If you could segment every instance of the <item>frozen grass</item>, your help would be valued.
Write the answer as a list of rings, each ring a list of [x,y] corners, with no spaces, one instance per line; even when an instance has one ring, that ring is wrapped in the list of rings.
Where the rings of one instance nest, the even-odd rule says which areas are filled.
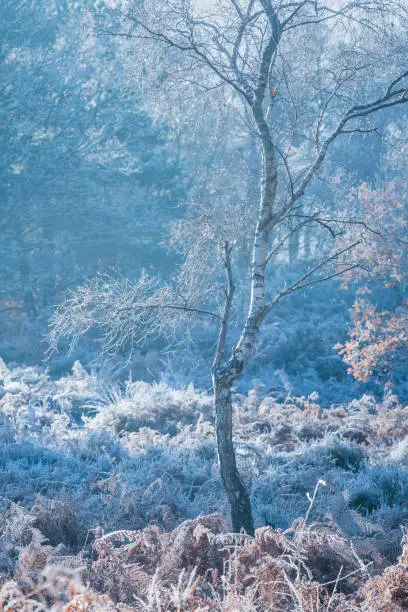
[[[71,375],[53,382],[39,367],[9,369],[0,362],[0,575],[3,586],[1,606],[9,610],[71,610],[136,609],[143,610],[222,610],[389,611],[408,609],[407,550],[400,547],[408,520],[408,477],[407,470],[408,410],[390,393],[378,404],[369,395],[344,406],[321,410],[316,394],[301,398],[287,396],[282,400],[263,396],[261,387],[235,398],[235,439],[240,470],[252,494],[257,533],[256,538],[229,535],[228,508],[222,489],[216,455],[210,398],[191,387],[172,389],[166,385],[131,382],[116,388],[89,374],[77,362]]]

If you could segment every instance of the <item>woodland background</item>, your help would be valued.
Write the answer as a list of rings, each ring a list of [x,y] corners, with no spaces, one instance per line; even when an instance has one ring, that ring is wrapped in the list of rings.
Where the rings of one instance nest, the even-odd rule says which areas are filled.
[[[407,478],[408,447],[407,294],[406,276],[408,121],[406,106],[391,108],[376,117],[376,132],[351,134],[333,145],[329,170],[322,169],[302,205],[308,215],[323,203],[327,214],[369,212],[368,223],[384,225],[392,238],[382,253],[375,234],[364,246],[368,261],[375,250],[381,262],[366,274],[336,278],[289,296],[276,307],[262,329],[252,361],[234,387],[234,439],[239,470],[251,496],[257,537],[232,534],[217,460],[210,369],[217,334],[203,319],[189,328],[189,342],[155,337],[131,350],[125,345],[114,357],[101,359],[102,336],[93,329],[72,349],[64,338],[56,351],[50,351],[47,336],[54,309],[76,287],[92,277],[136,281],[143,272],[166,282],[183,266],[186,219],[217,216],[219,208],[227,218],[239,203],[236,225],[247,229],[259,195],[258,144],[234,100],[220,89],[191,96],[168,87],[171,58],[163,52],[135,56],[133,40],[111,34],[119,16],[115,3],[95,0],[1,0],[0,15],[0,429],[0,603],[6,610],[192,610],[396,611],[408,609]],[[318,260],[324,247],[319,224],[305,224],[279,251],[269,293],[289,284]],[[248,303],[248,267],[236,265],[238,292],[230,332],[237,333]],[[248,261],[249,243],[244,235],[239,246],[243,263]],[[300,160],[305,144],[300,137],[294,144]],[[300,91],[306,110],[314,95]],[[211,256],[200,263],[210,268]]]
[[[100,273],[136,279],[143,270],[167,280],[180,262],[181,254],[172,248],[169,228],[181,219],[192,202],[209,207],[237,200],[252,203],[258,199],[256,138],[246,131],[235,105],[220,94],[191,96],[186,103],[164,104],[161,98],[169,93],[150,90],[148,58],[141,72],[132,68],[131,41],[101,34],[103,22],[113,9],[103,3],[3,1],[1,13],[2,44],[1,103],[1,192],[2,208],[0,242],[1,303],[0,308],[1,342],[0,353],[7,362],[35,364],[43,360],[48,347],[44,339],[53,307],[65,297],[67,290]],[[355,382],[333,346],[345,342],[353,323],[351,309],[359,291],[380,312],[403,307],[406,294],[405,279],[401,276],[397,281],[380,279],[350,283],[333,282],[289,297],[274,313],[262,335],[256,355],[241,384],[241,391],[259,378],[268,389],[290,389],[301,395],[317,391],[328,405],[355,397],[368,390],[381,395],[385,381],[394,383],[403,397],[407,392],[406,377],[399,367],[371,378],[370,383]],[[336,143],[330,177],[322,174],[313,186],[309,200],[351,209],[356,198],[380,199],[382,191],[397,188],[390,208],[403,207],[397,223],[405,224],[404,175],[407,150],[405,113],[398,107],[378,116],[377,134],[359,134]],[[136,350],[128,364],[126,354],[110,362],[120,376],[150,381],[160,379],[175,385],[192,382],[202,388],[211,386],[207,368],[215,340],[215,332],[202,324],[194,329],[192,342],[180,352],[158,340]],[[282,250],[273,282],[278,286],[297,277],[307,263],[319,256],[318,227],[306,227]],[[86,364],[99,361],[100,345],[97,337],[90,337],[69,357],[63,349],[45,364],[54,376],[68,371],[77,358]],[[242,294],[242,310],[247,296]]]

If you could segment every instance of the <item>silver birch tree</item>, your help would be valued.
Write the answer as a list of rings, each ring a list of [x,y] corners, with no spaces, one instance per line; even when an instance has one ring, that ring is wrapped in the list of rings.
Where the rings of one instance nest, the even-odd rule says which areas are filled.
[[[358,134],[377,131],[374,118],[379,112],[408,103],[408,68],[404,35],[407,23],[406,3],[395,0],[210,0],[206,2],[187,0],[147,0],[117,3],[116,19],[100,28],[100,33],[120,37],[133,44],[139,63],[156,49],[164,50],[170,87],[182,94],[188,87],[207,95],[222,93],[256,137],[259,151],[259,204],[253,208],[251,223],[240,229],[243,239],[251,244],[249,288],[250,299],[239,337],[230,339],[229,326],[236,293],[234,267],[236,236],[218,232],[218,260],[225,272],[224,299],[209,306],[209,295],[216,290],[210,283],[204,291],[181,292],[178,286],[165,286],[143,275],[136,284],[118,279],[97,279],[73,293],[54,313],[50,338],[55,347],[62,336],[69,336],[73,341],[96,324],[104,333],[108,350],[114,351],[157,334],[178,335],[182,321],[192,317],[205,317],[219,325],[218,340],[212,367],[212,374],[218,453],[222,480],[230,505],[233,530],[253,534],[254,527],[249,494],[238,471],[233,440],[232,390],[252,356],[262,324],[278,302],[291,293],[352,271],[359,266],[357,246],[373,231],[364,221],[346,213],[333,216],[331,210],[319,209],[303,212],[302,202],[328,161],[329,152],[340,138],[356,138]],[[319,228],[327,232],[327,240],[320,259],[295,281],[270,296],[267,291],[267,280],[274,275],[274,260],[294,234],[306,226]],[[233,204],[218,213],[220,226],[229,227],[230,217],[239,216]],[[197,258],[189,259],[186,246],[190,277],[197,273]],[[291,228],[286,233],[281,230],[289,220]]]

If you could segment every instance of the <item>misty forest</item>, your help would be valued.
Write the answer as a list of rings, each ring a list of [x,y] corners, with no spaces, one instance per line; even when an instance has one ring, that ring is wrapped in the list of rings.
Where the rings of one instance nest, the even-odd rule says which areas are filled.
[[[408,610],[408,13],[408,0],[0,0],[0,610],[38,612],[144,611],[149,612],[397,612]]]

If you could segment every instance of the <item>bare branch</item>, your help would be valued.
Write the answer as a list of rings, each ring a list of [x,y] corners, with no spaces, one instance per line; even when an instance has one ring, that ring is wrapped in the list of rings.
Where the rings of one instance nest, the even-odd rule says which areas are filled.
[[[339,224],[345,226],[352,226],[350,225],[360,226],[369,232],[378,236],[381,236],[381,232],[378,231],[368,225],[365,221],[358,219],[339,218],[333,217],[324,218],[317,216],[312,216],[309,217],[311,221],[315,221],[322,224],[328,224],[332,223]],[[294,217],[303,218],[309,218],[305,215],[295,214]]]
[[[168,304],[159,304],[139,303],[135,302],[132,306],[122,307],[124,308],[118,308],[117,312],[127,312],[131,311],[135,309],[149,310],[153,309],[166,310],[173,310],[183,312],[199,314],[208,316],[213,317],[222,321],[222,317],[218,314],[204,309],[186,306],[182,305]]]
[[[270,250],[266,257],[266,263],[268,263],[275,255],[279,254],[280,250],[291,236],[298,231],[303,227],[307,225],[313,220],[313,216],[309,216],[303,221],[298,224],[294,227],[275,245],[273,249]]]
[[[138,17],[136,11],[131,11],[128,16],[132,21],[148,34],[150,39],[165,44],[167,47],[176,49],[183,52],[191,52],[204,63],[203,64],[210,68],[213,73],[223,81],[229,85],[245,98],[248,99],[248,93],[244,90],[232,79],[223,72],[222,68],[216,65],[215,61],[211,60],[200,45],[194,40],[192,32],[189,33],[188,43],[182,44],[171,37],[163,31],[156,31],[151,28],[143,21]],[[187,36],[187,33],[182,33],[182,36]],[[141,37],[137,35],[131,35],[134,37]]]
[[[400,89],[394,92],[393,87],[404,78],[408,77],[408,71],[402,74],[396,79],[389,86],[385,95],[371,103],[364,105],[354,106],[347,111],[335,130],[326,140],[323,144],[315,161],[306,174],[301,182],[300,187],[296,190],[291,199],[281,212],[284,213],[290,209],[297,200],[302,197],[306,189],[324,162],[327,152],[331,144],[342,134],[348,131],[344,129],[347,124],[354,119],[367,116],[389,107],[408,102],[408,89]]]
[[[333,261],[336,261],[343,255],[350,252],[360,244],[361,244],[361,239],[337,251],[324,259],[314,266],[289,286],[278,292],[276,296],[267,304],[265,306],[261,314],[260,323],[282,298],[296,291],[303,289],[307,287],[344,274],[347,272],[360,266],[360,263],[356,263],[342,269],[320,278],[309,281],[310,277]]]
[[[61,338],[66,337],[70,339],[70,349],[73,349],[80,337],[84,335],[92,328],[101,330],[105,339],[104,353],[109,355],[126,346],[132,347],[137,344],[143,344],[147,338],[162,336],[171,339],[178,333],[183,325],[189,321],[184,316],[201,315],[221,320],[221,316],[204,308],[190,306],[170,287],[143,273],[135,283],[122,278],[99,277],[70,292],[67,299],[57,307],[51,320],[51,331],[48,338],[52,351],[57,349]]]
[[[229,318],[235,291],[232,272],[231,256],[232,248],[227,241],[224,245],[224,263],[227,280],[227,285],[225,303],[217,345],[217,349],[215,355],[212,367],[213,372],[217,371],[222,361],[224,354],[228,328]]]

